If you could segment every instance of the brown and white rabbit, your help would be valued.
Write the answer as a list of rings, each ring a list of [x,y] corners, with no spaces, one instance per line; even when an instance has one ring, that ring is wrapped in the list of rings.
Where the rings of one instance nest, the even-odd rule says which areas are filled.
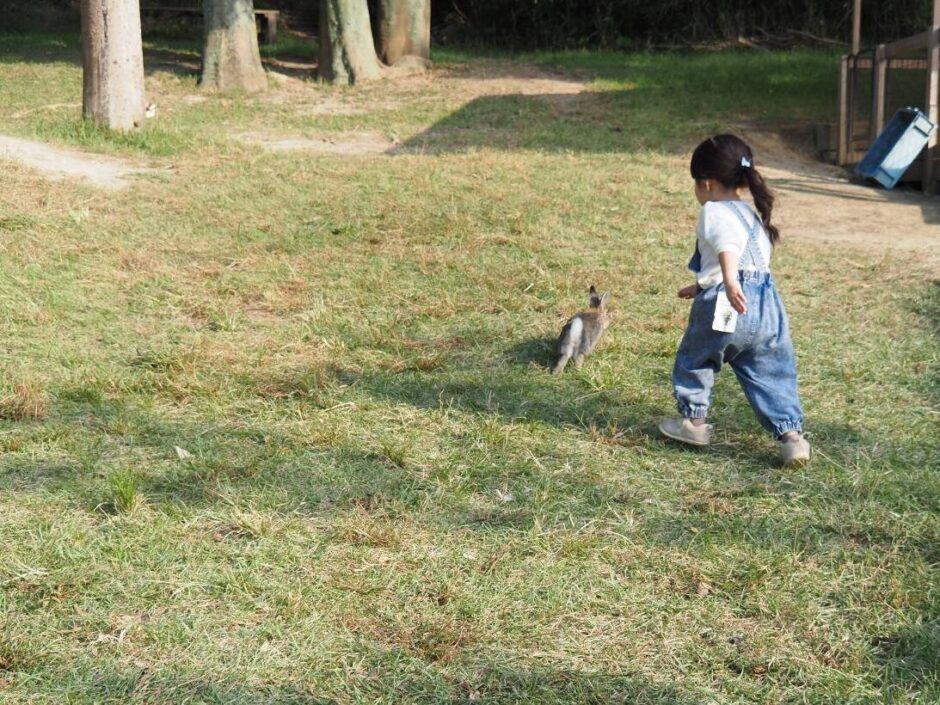
[[[560,334],[557,347],[558,359],[552,370],[553,375],[563,371],[568,361],[573,357],[576,368],[580,368],[586,355],[592,352],[601,338],[609,323],[607,307],[610,292],[606,291],[600,297],[592,284],[589,290],[589,308],[576,314],[567,321]]]

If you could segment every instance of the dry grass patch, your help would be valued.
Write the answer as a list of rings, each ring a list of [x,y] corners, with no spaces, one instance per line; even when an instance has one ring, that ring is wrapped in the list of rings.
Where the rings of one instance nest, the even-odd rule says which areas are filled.
[[[478,643],[479,639],[472,625],[468,622],[450,614],[437,611],[429,615],[402,615],[384,618],[371,618],[348,614],[340,623],[353,634],[370,642],[392,649],[401,650],[410,656],[430,664],[447,664],[458,660],[465,652]]]
[[[364,131],[362,132],[347,132],[325,135],[282,135],[249,133],[233,134],[235,139],[251,144],[256,144],[273,151],[292,151],[311,152],[343,156],[385,154],[397,144],[379,131]]]
[[[5,388],[0,387],[0,419],[5,419],[13,421],[35,421],[47,418],[49,411],[49,395],[46,389],[46,382],[41,380],[28,380],[14,383]]]
[[[355,511],[344,516],[341,522],[338,522],[333,531],[334,539],[353,546],[386,549],[397,549],[401,547],[403,539],[402,528],[389,517],[370,513],[358,506]]]
[[[263,397],[275,399],[307,399],[319,405],[328,405],[342,383],[344,375],[348,373],[348,368],[327,356],[327,351],[321,350],[292,352],[282,356],[264,359],[258,366],[259,371],[253,374],[253,388]]]

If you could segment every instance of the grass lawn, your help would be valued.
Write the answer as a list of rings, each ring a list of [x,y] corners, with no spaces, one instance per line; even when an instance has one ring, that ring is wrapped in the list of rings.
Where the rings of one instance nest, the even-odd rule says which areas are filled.
[[[697,453],[660,440],[654,421],[672,411],[669,371],[689,304],[678,300],[697,212],[687,168],[688,151],[703,137],[728,125],[777,126],[832,119],[836,55],[810,52],[691,55],[573,54],[527,56],[528,63],[589,80],[586,92],[564,102],[514,94],[466,98],[421,79],[344,89],[295,82],[266,96],[199,95],[193,74],[151,62],[147,90],[159,113],[141,132],[122,138],[80,123],[81,75],[74,37],[0,34],[0,132],[103,152],[162,168],[117,194],[40,176],[8,162],[0,173],[0,541],[0,703],[315,703],[936,704],[940,699],[939,284],[910,256],[875,257],[783,237],[774,268],[790,313],[815,461],[805,470],[783,471],[729,371],[715,390],[715,446]],[[605,342],[580,372],[547,375],[552,340],[592,283],[612,290],[613,321]],[[247,132],[317,135],[367,130],[434,148],[386,157],[267,152],[232,137]],[[455,72],[514,72],[520,65],[478,55],[441,53],[437,65]]]

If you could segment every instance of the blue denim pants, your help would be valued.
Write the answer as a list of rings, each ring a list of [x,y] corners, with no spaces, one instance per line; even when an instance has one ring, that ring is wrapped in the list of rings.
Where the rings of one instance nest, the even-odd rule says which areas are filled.
[[[797,387],[796,366],[787,318],[782,302],[769,272],[741,271],[738,276],[747,302],[747,313],[738,317],[735,333],[714,332],[712,325],[717,295],[725,290],[723,284],[703,290],[694,298],[687,328],[678,350],[672,375],[672,380],[679,413],[685,417],[702,418],[707,416],[715,374],[719,372],[724,363],[730,364],[750,404],[762,426],[777,438],[789,431],[802,431],[803,415]]]

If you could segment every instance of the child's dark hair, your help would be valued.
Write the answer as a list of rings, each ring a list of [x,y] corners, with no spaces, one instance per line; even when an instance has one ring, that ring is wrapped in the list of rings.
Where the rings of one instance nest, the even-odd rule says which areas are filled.
[[[721,134],[704,141],[693,152],[690,167],[692,177],[697,181],[713,178],[727,188],[735,189],[747,186],[751,194],[771,243],[776,244],[780,236],[778,228],[771,224],[771,220],[774,198],[761,175],[754,166],[754,160],[751,148],[740,138],[731,134]]]

